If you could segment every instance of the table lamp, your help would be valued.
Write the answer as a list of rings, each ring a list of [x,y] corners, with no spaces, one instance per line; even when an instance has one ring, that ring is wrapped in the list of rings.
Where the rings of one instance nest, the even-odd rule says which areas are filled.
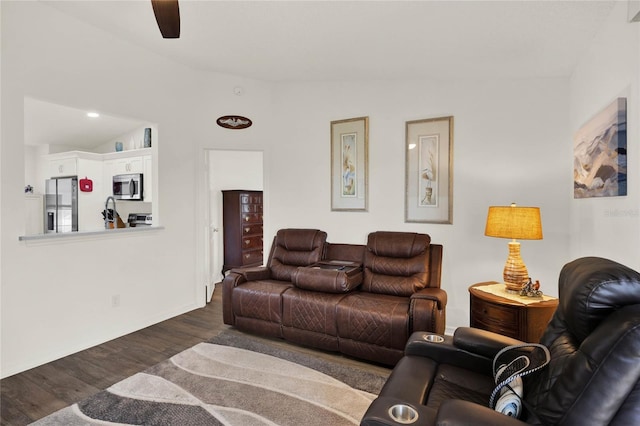
[[[519,292],[529,277],[527,269],[520,255],[520,243],[515,239],[543,239],[540,212],[539,207],[519,207],[514,203],[509,206],[493,206],[489,207],[485,231],[485,236],[513,239],[509,244],[509,254],[503,272],[503,278],[508,292]]]

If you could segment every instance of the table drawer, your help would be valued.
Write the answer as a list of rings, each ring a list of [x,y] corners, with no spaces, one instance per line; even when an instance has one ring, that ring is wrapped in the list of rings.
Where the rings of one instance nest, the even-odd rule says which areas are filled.
[[[504,323],[499,323],[491,321],[485,321],[479,318],[472,318],[470,326],[472,327],[481,329],[489,331],[506,336],[518,339],[522,339],[519,335],[517,323],[508,324]]]
[[[252,249],[259,249],[263,247],[263,238],[260,234],[255,236],[247,237],[243,237],[242,240],[242,248],[243,250]]]
[[[480,301],[473,299],[471,307],[473,317],[482,318],[488,321],[495,322],[517,323],[518,317],[517,311],[508,307],[494,304],[489,302]]]
[[[262,204],[262,197],[261,195],[253,194],[241,194],[240,196],[240,200],[241,204]]]
[[[243,225],[242,230],[243,236],[254,235],[262,235],[263,233],[263,226],[261,225],[256,225],[247,224]]]
[[[243,204],[241,207],[242,212],[245,213],[252,213],[257,212],[257,213],[261,212],[260,206],[256,204]]]
[[[518,326],[519,322],[518,311],[507,306],[498,305],[488,302],[472,299],[471,308],[472,327],[482,328],[483,329],[512,337],[518,337]]]
[[[262,214],[258,213],[243,213],[242,216],[242,222],[245,223],[262,223]]]
[[[250,251],[243,251],[242,256],[242,264],[244,265],[257,264],[262,264],[263,260],[263,250],[252,250]]]

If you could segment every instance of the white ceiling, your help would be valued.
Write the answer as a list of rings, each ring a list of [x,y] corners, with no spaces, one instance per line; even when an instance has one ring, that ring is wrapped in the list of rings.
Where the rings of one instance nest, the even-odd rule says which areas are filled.
[[[179,0],[181,19],[181,37],[177,39],[161,39],[149,0],[131,1],[46,1],[49,5],[90,24],[191,67],[273,81],[456,78],[467,76],[508,78],[568,76],[612,9],[615,1],[574,0],[568,1],[326,1],[209,1]]]
[[[25,145],[61,145],[89,150],[93,150],[98,146],[141,127],[146,123],[141,121],[125,118],[110,116],[102,114],[97,118],[91,118],[87,116],[87,111],[69,107],[31,98],[24,98],[24,137]]]
[[[181,34],[180,39],[161,39],[149,0],[113,1],[47,1],[43,2],[88,24],[193,68],[237,75],[267,81],[346,81],[423,79],[568,77],[614,6],[616,0],[602,1],[573,0],[569,1],[427,1],[208,1],[180,0]],[[91,144],[88,135],[94,140],[115,132],[118,119],[103,120],[104,135],[98,134],[95,120],[90,131],[85,132],[77,118],[66,119],[75,114],[71,109],[52,111],[55,107],[34,100],[25,106],[25,121],[31,124],[25,133],[26,143],[32,144],[54,135],[66,144],[75,141]],[[133,125],[129,120],[123,120],[123,129]]]

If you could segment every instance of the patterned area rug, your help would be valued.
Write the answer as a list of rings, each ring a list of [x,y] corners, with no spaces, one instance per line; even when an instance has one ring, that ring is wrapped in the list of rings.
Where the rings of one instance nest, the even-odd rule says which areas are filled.
[[[36,425],[90,425],[127,424],[150,425],[214,425],[237,426],[260,425],[358,425],[362,416],[383,385],[390,371],[339,357],[320,357],[283,347],[267,340],[227,329],[209,342],[201,343],[141,373],[136,374],[85,400],[50,415],[34,423]]]

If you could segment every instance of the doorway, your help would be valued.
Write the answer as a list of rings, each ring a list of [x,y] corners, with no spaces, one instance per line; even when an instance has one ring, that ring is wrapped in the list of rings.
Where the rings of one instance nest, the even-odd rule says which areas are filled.
[[[222,190],[249,190],[262,191],[264,186],[263,171],[263,151],[206,150],[206,157],[208,183],[207,187],[208,199],[208,240],[206,246],[206,267],[208,274],[206,298],[208,303],[212,297],[215,285],[223,279],[222,270],[224,257],[223,242]]]

